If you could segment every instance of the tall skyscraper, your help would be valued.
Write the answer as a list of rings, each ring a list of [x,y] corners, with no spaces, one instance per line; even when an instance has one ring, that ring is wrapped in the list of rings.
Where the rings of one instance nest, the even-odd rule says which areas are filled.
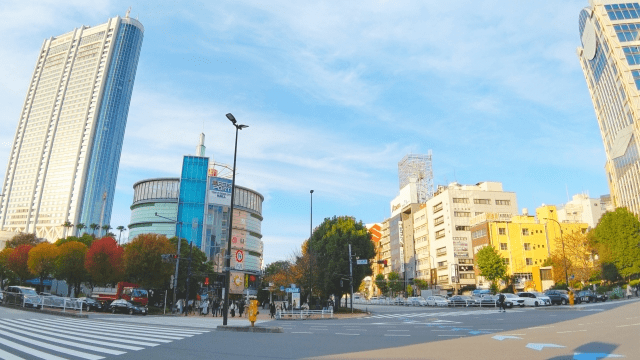
[[[605,168],[613,202],[615,207],[626,207],[636,214],[640,215],[640,159],[639,154],[640,129],[637,122],[640,117],[640,4],[608,0],[589,0],[590,5],[581,11],[579,17],[579,31],[582,45],[577,51],[594,107],[605,149],[606,157]]]
[[[40,50],[19,119],[2,188],[3,196],[0,203],[0,230],[31,232],[52,241],[64,235],[67,230],[61,225],[68,221],[72,224],[109,224],[125,128],[144,30],[140,21],[130,18],[127,10],[127,16],[111,18],[106,23],[93,27],[83,26],[65,34],[45,40]]]

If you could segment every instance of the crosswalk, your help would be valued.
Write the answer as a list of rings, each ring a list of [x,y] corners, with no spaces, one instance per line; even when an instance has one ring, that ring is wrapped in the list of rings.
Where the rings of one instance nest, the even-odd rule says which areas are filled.
[[[26,358],[39,358],[48,360],[75,359],[100,360],[108,356],[121,355],[131,351],[138,351],[209,332],[208,330],[188,330],[175,328],[143,325],[123,324],[96,320],[70,319],[0,319],[0,359],[19,360]]]
[[[436,317],[453,317],[475,315],[496,314],[500,313],[495,308],[490,310],[481,310],[459,311],[435,312],[402,313],[384,314],[380,314],[363,317],[361,319],[381,319],[398,318],[402,319],[407,318],[413,318]],[[521,310],[511,310],[507,312],[517,313],[518,312],[524,312]]]

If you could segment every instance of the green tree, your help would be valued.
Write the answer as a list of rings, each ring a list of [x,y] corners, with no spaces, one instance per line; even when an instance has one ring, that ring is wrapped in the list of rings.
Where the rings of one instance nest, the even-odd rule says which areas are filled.
[[[124,268],[122,259],[124,250],[113,238],[106,237],[93,242],[87,252],[85,258],[85,267],[95,285],[103,286],[110,284],[115,284],[123,279],[124,273]]]
[[[316,258],[317,285],[318,293],[326,300],[332,293],[336,299],[341,299],[343,294],[348,292],[348,281],[344,282],[340,287],[341,279],[349,277],[349,244],[351,244],[351,254],[362,259],[372,259],[375,255],[375,250],[370,234],[362,222],[356,222],[354,218],[346,216],[338,217],[334,216],[333,218],[326,218],[316,229],[312,235],[310,244]],[[355,265],[355,259],[353,259],[353,286],[356,290],[364,278],[373,273],[370,266]]]
[[[68,285],[68,291],[67,296],[71,296],[71,289],[72,287],[78,292],[80,288],[80,284],[88,279],[88,274],[85,265],[85,259],[88,248],[85,244],[77,241],[69,241],[58,246],[59,252],[55,264],[55,272],[56,278],[65,280]]]
[[[389,289],[388,282],[386,278],[385,278],[383,274],[377,274],[375,279],[375,283],[378,288],[383,295],[387,293]]]
[[[15,250],[12,248],[4,248],[0,253],[0,290],[4,290],[4,280],[10,277],[12,274],[8,264],[10,254]]]
[[[161,254],[167,254],[176,253],[176,247],[169,241],[165,235],[153,234],[142,234],[133,239],[124,250],[125,277],[130,281],[139,284],[144,288],[161,288],[167,285],[174,268],[170,263],[166,263],[162,261]]]
[[[97,225],[99,224],[93,223],[89,225],[89,227],[92,231],[92,235],[95,236],[95,231],[101,226]]]
[[[391,295],[392,297],[396,295],[402,291],[404,287],[404,283],[400,276],[397,272],[392,271],[388,275],[388,282],[389,290],[391,290]]]
[[[602,262],[614,264],[621,276],[628,278],[632,275],[640,273],[640,229],[640,222],[636,216],[625,208],[618,208],[613,212],[608,212],[603,215],[593,232],[592,242],[596,248]]]
[[[82,230],[86,228],[86,225],[83,223],[78,223],[77,225],[76,223],[76,228],[78,231],[78,235],[81,235],[82,234]]]
[[[121,244],[121,236],[123,231],[127,228],[121,225],[115,229],[119,231],[118,244]]]
[[[65,228],[64,235],[65,239],[66,238],[68,229],[73,227],[73,223],[72,225],[71,222],[67,221],[65,221],[61,226]]]
[[[198,283],[203,282],[205,277],[209,277],[210,281],[216,278],[216,274],[213,268],[212,263],[207,261],[206,254],[194,245],[192,250],[186,239],[182,239],[180,250],[180,259],[177,290],[179,294],[186,294],[186,282],[187,278],[190,253],[192,257],[191,266],[191,274],[189,290],[189,298],[194,299],[199,289]],[[174,237],[169,240],[172,247],[171,251],[166,253],[176,253],[177,249],[177,237]],[[172,270],[169,274],[173,274],[175,270],[175,264],[170,264]]]
[[[63,239],[58,239],[55,243],[56,246],[60,246],[68,242],[72,242],[76,241],[82,243],[88,247],[90,247],[94,240],[93,236],[89,234],[85,233],[80,237],[73,236],[69,236]]]
[[[56,259],[58,255],[58,249],[54,244],[47,242],[43,242],[30,249],[27,264],[31,273],[39,278],[40,282],[40,291],[43,292],[43,280],[54,272]]]
[[[107,224],[102,226],[102,231],[103,229],[105,231],[104,235],[107,236],[109,232],[112,228],[109,224]]]
[[[18,233],[11,238],[6,244],[6,248],[16,248],[22,245],[26,245],[35,246],[43,241],[43,240],[39,238],[33,233]]]
[[[491,282],[493,288],[497,288],[497,280],[504,279],[507,273],[507,268],[504,261],[500,256],[496,249],[490,245],[484,247],[476,253],[476,258],[477,266],[480,271],[480,276],[483,276],[487,280]]]

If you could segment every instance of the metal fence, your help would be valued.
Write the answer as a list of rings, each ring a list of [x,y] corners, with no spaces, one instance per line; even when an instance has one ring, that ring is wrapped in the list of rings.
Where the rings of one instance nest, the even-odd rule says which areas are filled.
[[[63,313],[67,310],[74,310],[82,312],[84,303],[76,298],[63,297],[52,295],[28,295],[17,293],[3,291],[0,292],[3,305],[9,305],[30,308],[40,308],[38,309],[53,308],[62,309]]]

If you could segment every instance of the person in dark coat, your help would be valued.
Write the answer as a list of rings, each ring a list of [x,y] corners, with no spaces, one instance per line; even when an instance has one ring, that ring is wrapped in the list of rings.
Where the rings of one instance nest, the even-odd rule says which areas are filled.
[[[270,316],[273,320],[274,317],[276,312],[276,308],[274,303],[272,303],[268,306],[270,306]]]
[[[500,312],[506,312],[505,301],[505,295],[501,293],[498,296],[499,313]]]
[[[239,317],[243,317],[244,307],[244,302],[245,301],[241,300],[238,305],[238,307]]]

